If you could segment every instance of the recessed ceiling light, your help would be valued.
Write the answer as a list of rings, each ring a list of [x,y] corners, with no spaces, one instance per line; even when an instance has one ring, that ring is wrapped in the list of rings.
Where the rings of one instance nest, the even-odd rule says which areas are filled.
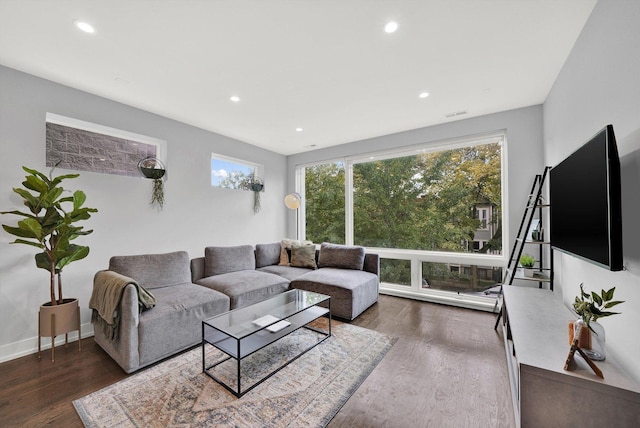
[[[88,23],[83,21],[75,20],[74,23],[77,28],[87,33],[94,33],[95,31],[94,27]]]
[[[427,98],[429,95],[429,93],[427,92],[423,92],[419,94],[419,98]]]
[[[303,130],[303,128],[299,127],[295,129],[297,132],[302,132]]]
[[[240,101],[240,98],[237,96],[231,96],[230,99],[232,102],[236,103]]]
[[[384,29],[386,33],[394,33],[398,28],[398,23],[394,21],[390,21],[385,25]]]

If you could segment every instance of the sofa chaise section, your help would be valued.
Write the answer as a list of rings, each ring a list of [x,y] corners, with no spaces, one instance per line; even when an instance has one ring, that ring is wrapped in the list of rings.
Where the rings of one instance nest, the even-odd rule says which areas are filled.
[[[230,309],[230,298],[224,294],[192,283],[189,256],[183,251],[162,254],[153,254],[111,257],[108,269],[130,278],[149,291],[156,298],[156,307],[139,314],[136,286],[130,284],[125,287],[120,303],[120,313],[119,330],[117,337],[111,340],[94,324],[94,339],[128,374],[200,343],[201,339],[202,320],[220,314]]]
[[[323,243],[319,251],[318,260],[318,269],[309,272],[291,281],[290,287],[319,293],[331,296],[331,312],[333,316],[350,320],[354,319],[372,305],[377,302],[379,290],[379,258],[378,254],[365,253],[365,247],[340,245]]]

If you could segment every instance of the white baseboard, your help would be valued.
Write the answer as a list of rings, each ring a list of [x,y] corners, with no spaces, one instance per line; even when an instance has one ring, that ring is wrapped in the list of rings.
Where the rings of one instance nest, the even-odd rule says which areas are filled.
[[[16,359],[28,355],[37,353],[38,349],[37,336],[31,338],[0,346],[0,363]],[[93,336],[93,326],[91,323],[81,324],[82,339]],[[51,347],[51,341],[50,337],[43,337],[41,343],[41,350],[50,349]],[[69,343],[74,342],[78,340],[78,332],[76,331],[70,333],[68,337]],[[64,344],[65,339],[64,335],[56,337],[55,342],[55,347]]]

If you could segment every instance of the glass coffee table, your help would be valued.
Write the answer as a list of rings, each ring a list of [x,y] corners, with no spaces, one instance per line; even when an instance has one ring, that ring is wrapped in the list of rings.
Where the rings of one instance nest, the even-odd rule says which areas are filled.
[[[331,336],[331,328],[330,297],[319,293],[293,289],[252,305],[230,311],[202,321],[202,358],[203,372],[218,382],[238,398],[250,391],[293,361]],[[243,390],[241,386],[241,361],[247,357],[301,328],[307,329],[319,334],[317,340],[277,367]],[[216,367],[229,360],[235,360],[235,388],[215,373]],[[207,344],[214,347],[227,355],[220,360],[208,365],[206,355]],[[325,331],[307,324],[328,314],[328,329]],[[326,303],[327,308],[318,305]]]

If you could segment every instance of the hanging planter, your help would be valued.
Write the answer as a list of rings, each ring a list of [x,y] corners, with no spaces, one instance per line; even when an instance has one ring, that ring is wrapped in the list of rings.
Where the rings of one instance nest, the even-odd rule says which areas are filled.
[[[160,210],[163,208],[164,202],[164,189],[163,178],[166,172],[166,169],[162,161],[154,157],[149,157],[141,160],[138,164],[138,169],[144,177],[153,180],[153,186],[150,204]]]
[[[243,186],[245,188],[253,192],[254,194],[254,214],[256,214],[260,211],[261,207],[260,192],[264,191],[264,181],[259,177],[255,175],[247,178]]]

